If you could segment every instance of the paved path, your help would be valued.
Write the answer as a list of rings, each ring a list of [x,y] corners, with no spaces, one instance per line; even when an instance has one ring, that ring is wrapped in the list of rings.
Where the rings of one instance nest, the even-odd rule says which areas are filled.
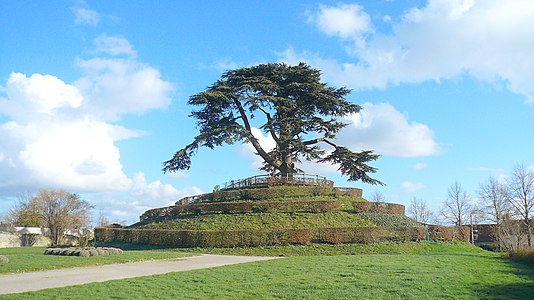
[[[275,259],[276,257],[241,256],[221,255],[201,255],[170,260],[163,260],[118,264],[89,267],[72,268],[56,270],[0,275],[0,294],[16,293],[43,289],[60,287],[112,280],[160,274],[198,269],[264,260]]]

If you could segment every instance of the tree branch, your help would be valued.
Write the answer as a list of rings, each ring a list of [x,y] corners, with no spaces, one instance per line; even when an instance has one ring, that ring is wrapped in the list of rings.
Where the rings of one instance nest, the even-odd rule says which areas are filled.
[[[262,148],[257,139],[252,133],[251,127],[248,118],[242,105],[237,99],[233,98],[232,100],[238,109],[239,112],[243,121],[245,128],[249,135],[248,139],[251,143],[259,155],[267,162],[272,165],[276,168],[280,166],[279,162],[278,165],[274,159]]]

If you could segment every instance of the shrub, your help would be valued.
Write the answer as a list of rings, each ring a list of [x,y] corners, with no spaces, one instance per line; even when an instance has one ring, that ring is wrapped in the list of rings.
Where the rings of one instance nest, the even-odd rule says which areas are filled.
[[[524,261],[530,264],[534,264],[534,249],[520,249],[518,250],[509,252],[508,254],[509,258],[510,258],[514,260]]]
[[[307,244],[311,242],[312,233],[310,229],[277,229],[255,230],[205,230],[201,231],[193,230],[165,230],[143,229],[120,229],[100,228],[94,232],[98,242],[122,242],[138,244],[167,245],[181,247],[237,247],[254,246],[277,245],[300,244]],[[116,234],[114,239],[108,239],[112,234],[105,234],[101,231],[121,231],[120,234]]]
[[[7,256],[1,255],[0,256],[0,264],[4,264],[9,262],[9,260]]]
[[[470,230],[468,226],[452,226],[452,227],[436,225],[429,225],[428,227],[429,231],[430,239],[437,241],[448,241],[457,240],[469,242],[470,240]]]
[[[366,212],[364,213],[360,213],[359,215],[368,220],[369,220],[378,226],[406,227],[411,227],[420,226],[420,224],[412,219],[403,215],[398,215],[382,213],[374,212]]]
[[[362,213],[366,212],[375,213],[381,213],[399,215],[405,216],[405,206],[400,204],[380,202],[353,202],[355,213]]]
[[[241,213],[276,212],[292,212],[290,213],[300,212],[319,213],[339,210],[341,204],[336,201],[319,200],[319,201],[257,201],[227,202],[200,203],[185,205],[178,205],[155,209],[150,210],[144,213],[141,217],[142,220],[146,220],[163,217],[170,218],[182,215],[192,214],[196,215],[214,213],[234,214]]]

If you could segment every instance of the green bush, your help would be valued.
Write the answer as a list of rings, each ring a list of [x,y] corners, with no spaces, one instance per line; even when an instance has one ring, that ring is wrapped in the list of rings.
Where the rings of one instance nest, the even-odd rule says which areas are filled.
[[[299,228],[345,227],[370,226],[375,226],[373,222],[362,217],[358,214],[351,213],[343,211],[333,211],[322,213],[257,213],[235,214],[218,214],[200,215],[196,216],[192,215],[185,215],[179,216],[173,219],[160,219],[152,223],[146,222],[141,222],[130,227],[131,228],[158,229],[189,230],[229,230],[256,229]]]
[[[99,228],[94,232],[98,242],[104,243],[121,242],[139,244],[164,245],[180,247],[236,247],[282,245],[296,244],[323,243],[337,244],[348,243],[372,243],[380,241],[416,241],[424,238],[424,229],[420,227],[383,227],[376,226],[372,227],[332,228],[277,229],[249,230],[183,230],[127,229]]]
[[[469,242],[470,238],[470,230],[468,226],[450,226],[432,225],[428,226],[429,231],[430,239],[436,241],[446,241],[457,240]]]
[[[318,242],[334,244],[351,243],[362,243],[364,244],[373,243],[381,241],[417,241],[424,237],[424,230],[419,227],[387,227],[377,226],[375,227],[365,227],[343,228],[322,228],[316,229],[316,233],[313,241]]]
[[[513,259],[514,260],[524,261],[530,264],[534,264],[534,249],[520,249],[518,250],[509,252],[508,254],[509,258]]]
[[[420,226],[420,223],[417,222],[410,218],[405,216],[381,213],[373,212],[368,212],[364,213],[357,214],[360,216],[372,222],[378,226],[389,226],[398,227],[405,226],[409,227]]]

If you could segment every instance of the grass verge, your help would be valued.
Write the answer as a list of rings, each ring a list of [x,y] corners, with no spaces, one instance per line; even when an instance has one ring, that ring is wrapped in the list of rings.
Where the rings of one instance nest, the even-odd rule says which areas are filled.
[[[46,290],[8,296],[4,295],[4,299],[95,299],[254,299],[447,299],[526,299],[534,293],[534,270],[531,265],[501,258],[499,254],[477,249],[464,243],[422,243],[424,247],[415,254],[386,254],[319,256],[299,256],[282,259],[184,272],[91,284],[73,287]]]
[[[168,259],[180,257],[189,256],[188,253],[162,249],[156,250],[131,250],[125,251],[120,255],[112,255],[87,257],[67,256],[43,255],[45,248],[41,247],[20,247],[18,248],[0,248],[0,255],[4,255],[8,257],[10,263],[0,264],[0,274],[26,272],[78,267],[92,266],[119,263],[125,263],[139,261],[151,260]]]

